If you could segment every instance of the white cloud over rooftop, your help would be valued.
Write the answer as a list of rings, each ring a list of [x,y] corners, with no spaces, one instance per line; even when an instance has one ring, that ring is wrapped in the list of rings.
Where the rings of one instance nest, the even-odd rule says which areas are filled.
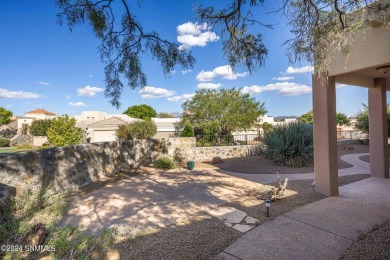
[[[104,91],[104,89],[103,88],[95,87],[88,85],[83,88],[76,89],[79,96],[94,96],[99,93]]]
[[[68,105],[75,107],[86,107],[87,105],[85,103],[81,102],[69,102]]]
[[[202,82],[206,82],[211,81],[215,78],[217,77],[221,77],[224,79],[231,80],[235,80],[239,77],[245,77],[247,74],[247,72],[239,73],[234,73],[234,72],[230,65],[226,65],[224,66],[220,66],[215,68],[211,71],[207,71],[201,70],[196,77],[196,80]]]
[[[139,93],[140,93],[142,98],[149,99],[161,98],[168,97],[175,95],[175,91],[168,90],[168,89],[152,87],[150,86],[146,86],[146,87],[140,90]]]
[[[6,89],[0,88],[0,98],[15,99],[33,99],[43,97],[40,95],[35,93],[23,91],[11,91]]]
[[[278,83],[265,85],[261,86],[255,85],[249,86],[245,86],[242,90],[243,93],[256,94],[258,94],[267,91],[276,91],[280,94],[284,96],[293,96],[311,93],[312,91],[311,87],[302,84],[287,82],[281,82],[283,83]]]
[[[193,93],[189,94],[184,94],[179,96],[175,96],[167,98],[168,102],[169,101],[175,102],[188,99],[192,98],[195,94],[196,93]]]

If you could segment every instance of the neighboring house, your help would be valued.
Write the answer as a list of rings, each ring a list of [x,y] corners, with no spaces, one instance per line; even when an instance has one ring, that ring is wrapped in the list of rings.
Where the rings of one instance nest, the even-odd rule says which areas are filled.
[[[180,118],[152,118],[152,121],[156,124],[157,128],[157,132],[154,138],[165,138],[176,137],[180,136],[181,131],[182,129],[178,127],[178,123],[180,122]]]
[[[275,125],[288,124],[294,122],[296,122],[298,118],[297,116],[279,116],[274,118],[275,124]]]
[[[96,142],[113,141],[117,139],[115,133],[119,126],[137,121],[142,119],[131,118],[127,115],[123,114],[109,114],[105,112],[99,111],[84,111],[79,115],[72,116],[76,119],[76,125],[85,131],[85,135],[86,139],[90,142]],[[157,134],[153,137],[158,138],[166,138],[179,136],[181,131],[176,124],[180,121],[180,118],[152,118],[157,127]]]
[[[43,109],[36,109],[36,110],[24,113],[26,117],[31,117],[37,119],[35,120],[42,119],[53,119],[57,117],[57,115],[56,114]]]
[[[86,137],[89,142],[98,142],[113,141],[117,140],[117,138],[115,134],[116,130],[118,129],[120,125],[126,125],[132,122],[139,120],[140,119],[125,120],[123,118],[115,117],[111,117],[88,125],[86,131]]]
[[[27,130],[30,125],[31,125],[33,121],[37,120],[46,119],[53,119],[57,117],[57,115],[56,114],[43,109],[38,109],[33,111],[27,112],[26,111],[25,116],[15,116],[14,118],[15,120],[11,123],[6,126],[8,128],[17,129],[17,134],[27,134]]]

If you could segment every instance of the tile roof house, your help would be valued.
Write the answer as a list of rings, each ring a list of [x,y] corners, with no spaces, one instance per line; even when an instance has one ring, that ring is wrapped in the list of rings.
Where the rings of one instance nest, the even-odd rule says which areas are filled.
[[[36,119],[53,119],[57,117],[57,115],[55,113],[47,111],[48,110],[42,109],[37,109],[29,112],[25,112],[25,116],[28,117],[32,117]]]

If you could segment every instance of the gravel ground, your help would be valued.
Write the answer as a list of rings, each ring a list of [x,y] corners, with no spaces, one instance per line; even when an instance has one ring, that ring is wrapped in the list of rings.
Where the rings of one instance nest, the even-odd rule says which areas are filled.
[[[216,218],[197,220],[189,224],[181,226],[174,226],[160,230],[156,232],[136,239],[123,241],[115,245],[114,249],[118,250],[122,259],[213,259],[228,246],[242,236],[240,232],[228,227]],[[286,196],[277,202],[273,203],[269,218],[267,218],[263,201],[258,199],[259,195],[267,191],[267,189],[249,192],[246,196],[225,205],[223,206],[232,206],[247,213],[248,215],[259,219],[261,224],[295,208],[323,199],[326,197],[316,192],[311,185],[312,180],[295,180],[289,182],[286,192]],[[361,180],[370,176],[362,174],[350,176],[340,177],[339,180],[340,185],[343,185]]]
[[[281,166],[274,165],[272,161],[268,159],[263,156],[250,156],[246,157],[234,158],[228,159],[224,159],[224,162],[221,164],[212,165],[222,170],[241,173],[258,174],[272,174],[277,172],[281,174],[286,174],[309,173],[314,172],[314,163],[304,167],[297,168]],[[354,166],[341,160],[340,157],[342,155],[354,153],[365,153],[369,152],[369,145],[354,145],[342,146],[338,147],[338,158],[339,156],[338,165],[339,170],[340,169],[352,167]]]
[[[390,220],[377,226],[372,230],[368,233],[361,236],[358,241],[354,242],[344,253],[339,259],[346,260],[356,260],[360,259],[369,260],[386,260],[390,259]]]

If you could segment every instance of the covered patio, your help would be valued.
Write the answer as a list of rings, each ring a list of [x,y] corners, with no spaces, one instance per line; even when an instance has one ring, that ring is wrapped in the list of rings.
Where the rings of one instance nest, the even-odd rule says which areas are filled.
[[[312,77],[314,132],[314,163],[316,191],[327,196],[339,196],[337,157],[336,103],[336,83],[367,88],[368,94],[369,123],[370,167],[370,177],[389,178],[387,107],[387,93],[390,89],[390,45],[389,16],[386,20],[378,21],[373,16],[370,20],[371,26],[361,31],[349,36],[354,38],[348,57],[334,51],[328,73],[316,74]]]

